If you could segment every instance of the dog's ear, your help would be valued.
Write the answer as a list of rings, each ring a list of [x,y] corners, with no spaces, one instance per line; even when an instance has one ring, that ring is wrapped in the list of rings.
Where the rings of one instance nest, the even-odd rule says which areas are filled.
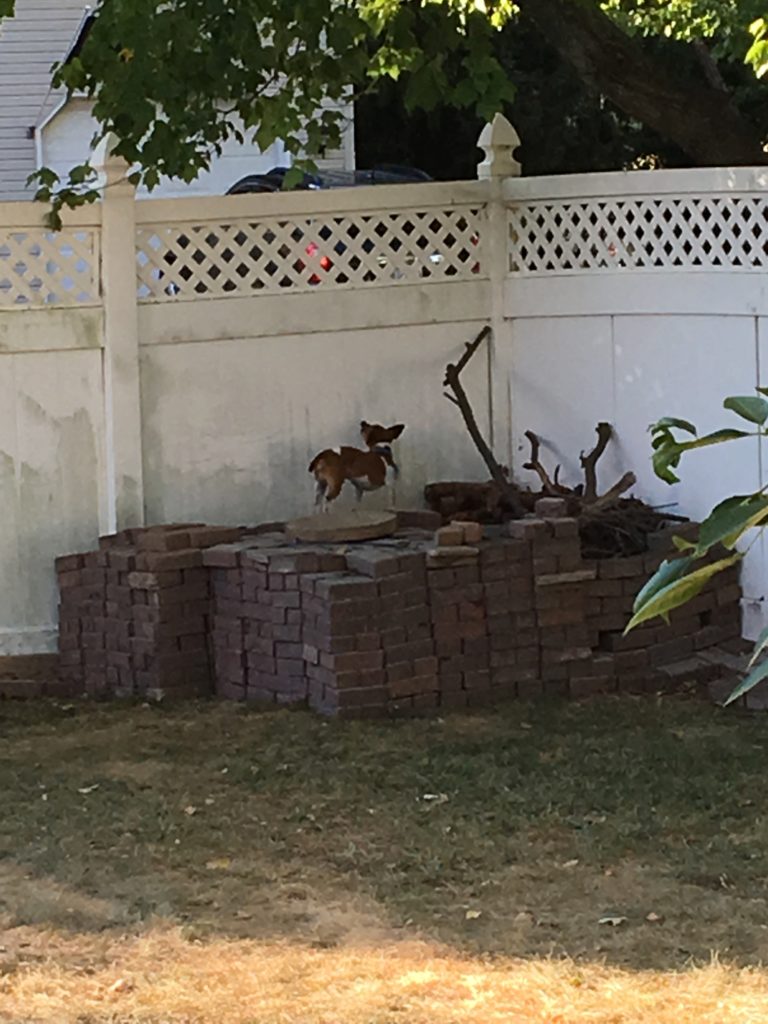
[[[405,424],[398,424],[393,426],[388,429],[388,433],[391,435],[391,439],[394,440],[400,437],[403,432],[405,428]]]

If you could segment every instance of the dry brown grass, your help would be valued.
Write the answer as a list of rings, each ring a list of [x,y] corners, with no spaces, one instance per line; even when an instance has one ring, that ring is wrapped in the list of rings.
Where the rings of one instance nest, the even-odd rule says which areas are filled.
[[[762,970],[726,968],[718,964],[677,972],[638,972],[564,960],[485,960],[460,956],[431,945],[412,941],[322,950],[281,943],[266,944],[240,940],[187,941],[176,931],[153,930],[139,939],[68,939],[56,934],[35,934],[33,946],[44,960],[0,981],[0,1020],[52,1024],[273,1024],[489,1024],[495,1022],[537,1024],[721,1024],[757,1024],[768,1017],[768,978]]]
[[[305,714],[260,715],[231,706],[202,705],[174,709],[48,704],[0,707],[0,1021],[25,1024],[486,1024],[501,1020],[539,1024],[724,1024],[768,1021],[768,800],[763,783],[768,745],[765,719],[680,701],[601,701],[579,706],[515,706],[490,714],[390,725],[325,723]],[[599,923],[604,914],[626,918],[618,928]]]

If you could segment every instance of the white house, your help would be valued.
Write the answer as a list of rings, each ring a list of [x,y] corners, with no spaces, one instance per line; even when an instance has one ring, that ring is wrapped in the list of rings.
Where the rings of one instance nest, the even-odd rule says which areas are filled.
[[[29,175],[42,166],[50,167],[62,176],[73,166],[87,160],[96,126],[88,99],[75,97],[68,99],[63,92],[52,88],[52,66],[66,57],[79,40],[91,8],[80,0],[17,0],[15,17],[0,22],[0,200],[31,199],[34,189],[26,185]],[[154,192],[154,196],[168,198],[189,195],[222,195],[244,175],[265,172],[274,166],[291,164],[279,141],[264,153],[251,143],[240,144],[230,139],[220,157],[213,156],[211,169],[191,184],[165,179]],[[326,154],[320,165],[327,169],[355,169],[353,115],[351,106],[345,111],[348,125],[341,149]]]

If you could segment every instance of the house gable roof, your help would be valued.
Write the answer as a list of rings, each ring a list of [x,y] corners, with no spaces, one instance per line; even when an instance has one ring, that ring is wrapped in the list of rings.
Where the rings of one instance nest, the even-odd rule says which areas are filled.
[[[36,146],[33,130],[60,101],[62,95],[51,88],[52,66],[66,57],[77,40],[90,8],[83,0],[16,0],[16,15],[0,21],[0,199],[21,199],[31,197],[25,181],[36,168]]]

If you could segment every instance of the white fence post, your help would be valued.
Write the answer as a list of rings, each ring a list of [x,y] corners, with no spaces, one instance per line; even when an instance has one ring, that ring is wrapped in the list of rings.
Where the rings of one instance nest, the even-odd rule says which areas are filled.
[[[105,344],[104,364],[106,457],[107,528],[110,532],[144,524],[144,498],[137,289],[135,230],[135,188],[127,179],[128,165],[113,153],[115,137],[111,136],[104,141],[101,168],[104,179],[101,246]]]
[[[500,358],[501,346],[510,344],[505,334],[504,309],[505,284],[509,267],[508,244],[508,217],[503,192],[504,178],[521,175],[521,166],[514,157],[514,151],[520,144],[520,139],[512,124],[499,112],[481,131],[477,144],[485,153],[485,158],[477,167],[478,179],[488,181],[488,199],[485,229],[484,258],[488,261],[490,288],[492,338],[489,349],[488,372],[490,443],[498,457],[512,469],[512,433],[508,365],[508,359]]]

